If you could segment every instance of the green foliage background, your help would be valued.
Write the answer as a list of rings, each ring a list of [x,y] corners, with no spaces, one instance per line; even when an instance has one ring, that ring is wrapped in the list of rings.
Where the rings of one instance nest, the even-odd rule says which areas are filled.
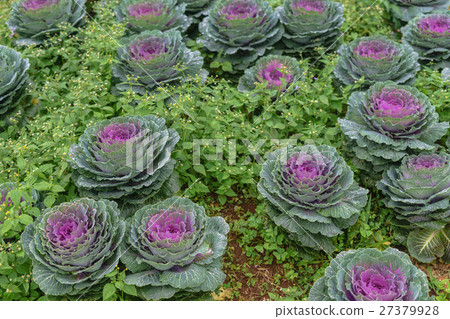
[[[336,147],[349,163],[349,159],[341,150],[343,138],[336,119],[344,116],[350,88],[334,88],[332,77],[336,54],[328,53],[317,59],[298,56],[304,69],[308,69],[305,81],[298,84],[294,93],[280,96],[273,102],[274,93],[260,87],[257,94],[240,94],[225,72],[230,67],[214,61],[214,57],[202,51],[211,76],[203,85],[198,81],[175,88],[165,87],[156,94],[140,97],[130,91],[119,98],[110,93],[111,71],[118,42],[124,31],[124,26],[118,23],[112,13],[114,0],[105,5],[91,0],[88,5],[90,15],[87,24],[76,33],[69,27],[43,47],[20,48],[23,57],[30,59],[31,66],[29,72],[34,84],[30,90],[35,102],[41,104],[40,113],[25,127],[11,126],[0,134],[0,183],[17,182],[23,185],[10,194],[16,205],[0,211],[0,300],[48,300],[31,279],[30,262],[21,249],[20,235],[26,225],[39,215],[40,210],[17,200],[31,189],[39,190],[43,206],[48,207],[79,197],[71,178],[71,167],[67,164],[69,147],[93,122],[126,114],[153,114],[166,119],[169,127],[177,130],[181,137],[174,153],[183,187],[182,194],[205,206],[210,215],[223,215],[231,225],[234,245],[229,246],[225,260],[226,283],[217,294],[219,299],[305,299],[313,282],[322,276],[332,256],[321,253],[313,260],[303,260],[276,227],[267,220],[264,214],[265,208],[256,190],[260,166],[248,150],[253,148],[262,156],[280,145],[271,145],[269,139],[297,138],[299,143],[327,144]],[[338,251],[354,248],[369,247],[385,248],[396,245],[390,226],[391,212],[383,206],[380,194],[357,172],[356,177],[360,184],[371,190],[369,202],[355,225],[337,239]],[[360,36],[382,34],[395,39],[400,38],[380,0],[342,0],[345,7],[344,43]],[[430,97],[443,121],[450,121],[450,102],[448,90],[439,73],[426,68],[418,75],[415,87]],[[229,157],[234,145],[225,145],[223,159],[212,161],[207,159],[208,148],[202,147],[201,165],[193,165],[193,139],[217,139],[236,140],[236,163],[230,163]],[[111,281],[103,288],[103,300],[134,300],[135,290],[123,283],[125,268],[118,268],[109,275]],[[436,263],[428,266],[431,283],[438,300],[450,300],[450,289],[448,285],[448,269],[446,278],[436,278],[430,270],[440,266]],[[12,47],[10,32],[4,23],[8,18],[11,0],[5,0],[0,3],[0,44]],[[256,271],[257,267],[271,270],[263,283]],[[260,282],[256,294],[249,298],[247,291]],[[239,253],[245,257],[246,263],[232,263]],[[170,96],[177,97],[174,104],[165,105],[164,101]],[[195,49],[199,46],[192,40],[187,44]],[[259,151],[256,146],[260,138],[264,140]],[[243,144],[241,140],[248,140],[254,147]],[[282,0],[270,0],[277,7]]]

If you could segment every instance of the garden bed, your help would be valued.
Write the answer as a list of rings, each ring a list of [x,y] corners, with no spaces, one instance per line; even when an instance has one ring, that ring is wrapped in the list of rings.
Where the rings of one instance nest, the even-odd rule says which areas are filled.
[[[21,56],[29,60],[30,100],[28,104],[36,107],[37,111],[0,128],[0,184],[10,182],[19,185],[13,205],[0,209],[0,300],[75,300],[80,297],[46,295],[32,279],[32,261],[24,251],[21,236],[26,226],[35,222],[44,210],[80,198],[81,191],[74,181],[71,146],[77,143],[86,130],[99,122],[121,116],[154,116],[165,119],[166,127],[177,131],[179,140],[172,152],[181,188],[176,195],[188,198],[194,203],[204,207],[208,216],[222,216],[229,226],[228,241],[222,264],[226,278],[210,298],[217,300],[307,300],[312,285],[323,276],[332,259],[341,251],[363,248],[374,248],[382,250],[392,246],[408,254],[408,249],[400,242],[394,231],[394,211],[383,203],[384,194],[376,187],[376,181],[352,162],[352,153],[346,149],[346,137],[337,122],[345,117],[351,94],[364,88],[367,83],[362,80],[346,85],[336,82],[337,52],[319,47],[311,53],[291,53],[305,73],[294,89],[285,94],[260,86],[249,92],[238,91],[238,81],[243,72],[230,73],[231,62],[219,59],[217,54],[206,49],[205,44],[195,40],[201,36],[193,24],[184,38],[187,50],[198,51],[209,77],[194,76],[194,80],[172,86],[165,84],[144,95],[116,86],[112,70],[120,60],[116,53],[126,28],[114,15],[115,1],[88,1],[86,23],[78,28],[64,26],[61,31],[40,45],[16,46],[13,42],[19,38],[6,25],[13,1],[5,0],[0,3],[0,44],[18,50]],[[285,139],[295,139],[295,145],[328,145],[335,148],[354,173],[354,181],[368,191],[368,201],[361,209],[358,220],[332,239],[335,249],[331,253],[319,252],[308,259],[289,238],[282,228],[273,223],[266,213],[267,202],[258,190],[261,168],[267,154],[287,144]],[[380,34],[398,42],[402,38],[397,20],[395,24],[382,2],[342,0],[344,18],[342,42],[347,44],[360,37]],[[415,76],[414,87],[429,98],[441,122],[450,121],[449,82],[443,80],[441,72],[423,65]],[[81,300],[138,300],[136,289],[123,282],[129,268],[120,262],[110,273],[97,295],[82,295]],[[413,258],[413,263],[427,275],[432,294],[438,300],[450,300],[450,266],[439,257],[430,263],[421,263]],[[449,136],[448,132],[435,142],[443,149]],[[39,201],[26,200],[33,189],[39,194]],[[269,0],[271,7],[278,7],[282,1]],[[223,146],[216,154],[217,140],[223,141]],[[196,147],[201,151],[196,163]]]

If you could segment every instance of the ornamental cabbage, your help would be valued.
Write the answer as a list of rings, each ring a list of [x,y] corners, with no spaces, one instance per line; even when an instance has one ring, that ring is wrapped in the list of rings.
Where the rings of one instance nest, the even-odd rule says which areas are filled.
[[[25,99],[26,95],[26,89],[29,84],[29,78],[27,71],[30,65],[28,59],[23,59],[18,52],[10,48],[0,45],[0,119],[9,122],[8,117],[16,115],[20,109],[22,112],[24,107],[28,107],[31,103]]]
[[[201,33],[201,37],[198,41],[205,46],[207,50],[219,53],[221,62],[230,62],[235,72],[244,70],[258,58],[273,48],[273,45],[281,39],[284,29],[279,23],[279,14],[273,11],[268,2],[261,0],[218,0],[209,11],[208,14],[200,24],[199,29]]]
[[[197,18],[203,15],[207,15],[208,10],[215,2],[215,0],[179,0],[180,3],[185,3],[186,5],[186,12],[191,15]]]
[[[435,67],[440,68],[450,67],[450,11],[446,10],[426,15],[421,15],[412,20],[404,27],[401,30],[403,34],[403,42],[409,44],[419,55],[419,61],[426,63],[432,61],[435,63]]]
[[[124,280],[126,284],[135,286],[139,296],[147,300],[169,299],[174,296],[178,299],[185,296],[190,297],[212,292],[224,281],[226,276],[222,271],[222,265],[221,260],[226,248],[229,227],[222,217],[208,217],[203,207],[195,204],[188,199],[177,197],[173,197],[157,204],[146,206],[139,210],[131,217],[127,219],[127,230],[126,239],[123,244],[124,253],[121,259],[131,273],[126,276]]]
[[[294,147],[290,146],[276,151],[267,155],[267,160],[263,165],[260,175],[261,179],[258,185],[258,190],[265,199],[268,214],[275,224],[287,232],[289,238],[304,248],[305,253],[311,253],[311,249],[318,250],[322,249],[330,254],[334,249],[333,238],[341,233],[356,222],[362,209],[366,204],[368,191],[360,187],[353,179],[353,172],[334,148],[326,145],[317,146],[307,145]]]
[[[399,84],[413,84],[415,75],[419,71],[420,67],[417,61],[418,56],[410,46],[406,44],[400,44],[393,41],[384,36],[375,36],[373,37],[365,37],[359,38],[348,44],[342,45],[338,51],[338,59],[334,74],[343,84],[348,85],[353,84],[364,76],[364,87],[383,81],[393,81]]]
[[[106,282],[110,280],[104,277],[115,269],[118,263],[121,253],[121,244],[125,230],[125,223],[119,219],[119,211],[116,203],[106,200],[97,201],[83,197],[45,210],[33,223],[28,225],[21,237],[24,251],[32,259],[33,269],[33,280],[46,295],[77,295],[98,290]]]
[[[182,4],[178,5],[176,0],[124,0],[120,2],[115,11],[117,17],[120,22],[125,22],[132,33],[139,33],[146,30],[156,30],[165,31],[173,29],[176,29],[182,32],[186,31],[192,21],[191,19],[184,14],[186,5]]]
[[[78,144],[73,144],[70,149],[71,164],[74,170],[72,177],[81,194],[88,197],[97,198],[103,198],[117,201],[124,215],[137,208],[133,206],[157,201],[168,197],[179,190],[177,174],[173,173],[176,162],[171,158],[171,154],[180,137],[175,130],[167,128],[164,120],[151,115],[147,116],[130,116],[118,117],[100,122],[88,128],[79,139]]]
[[[327,0],[286,0],[283,7],[279,7],[277,10],[280,16],[280,20],[285,29],[282,40],[288,49],[284,51],[289,52],[307,51],[320,46],[330,49],[336,48],[337,41],[341,34],[340,28],[344,22],[343,11],[344,6],[340,3]]]
[[[117,50],[117,57],[118,63],[114,66],[112,74],[115,87],[114,92],[119,92],[126,91],[131,87],[134,92],[143,95],[151,91],[164,84],[169,84],[176,85],[190,80],[198,75],[206,79],[207,72],[202,69],[203,61],[199,51],[190,51],[186,46],[179,31],[171,30],[164,32],[157,30],[145,31],[137,35],[122,39],[122,44]]]
[[[405,241],[411,255],[422,262],[430,262],[434,260],[435,256],[443,258],[445,262],[450,263],[450,155],[445,153],[435,154],[422,153],[416,156],[406,156],[399,167],[393,166],[383,173],[383,179],[377,183],[377,187],[382,191],[385,196],[384,203],[388,208],[392,208],[395,214],[395,224],[400,228],[399,237]]]
[[[309,294],[309,301],[425,301],[434,300],[429,295],[429,286],[426,274],[413,265],[408,255],[393,248],[388,248],[382,252],[372,247],[342,252],[336,256],[325,270],[325,275],[315,282]]]
[[[350,97],[348,103],[348,109],[345,119],[338,119],[342,131],[349,141],[347,146],[355,155],[354,164],[360,168],[370,172],[380,172],[409,154],[435,150],[438,146],[434,143],[445,135],[449,126],[447,122],[438,123],[438,115],[426,96],[413,87],[396,85],[392,82],[382,82],[374,85],[366,92],[354,92]]]
[[[84,18],[86,10],[85,4],[86,0],[21,0],[12,4],[11,16],[7,25],[12,32],[18,34],[19,38],[15,41],[18,45],[43,44],[44,40],[60,31],[60,24],[67,23],[74,27],[78,27],[84,23]]]
[[[303,75],[303,70],[299,68],[297,59],[283,56],[269,55],[258,60],[254,66],[246,70],[244,75],[240,79],[238,89],[241,92],[250,92],[256,88],[256,83],[268,83],[264,88],[271,89],[277,89],[284,92],[291,84],[299,80]]]
[[[404,22],[407,22],[413,19],[417,16],[423,13],[428,13],[434,11],[438,9],[446,9],[450,4],[450,0],[385,0],[385,5],[389,12],[396,18]]]

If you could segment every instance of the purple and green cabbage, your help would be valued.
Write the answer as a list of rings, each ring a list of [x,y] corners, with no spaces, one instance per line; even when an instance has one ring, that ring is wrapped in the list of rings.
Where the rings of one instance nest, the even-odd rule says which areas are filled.
[[[289,146],[268,154],[260,174],[261,178],[257,188],[265,200],[268,215],[280,228],[286,232],[289,238],[299,245],[306,254],[314,254],[314,250],[323,250],[329,253],[334,252],[333,238],[355,223],[367,201],[367,190],[359,187],[353,178],[353,173],[351,169],[333,147],[325,145],[318,146],[307,145],[294,147]]]
[[[222,62],[230,62],[234,72],[245,70],[255,61],[273,48],[274,44],[280,40],[284,31],[283,27],[279,22],[279,15],[270,6],[268,2],[261,0],[220,0],[215,3],[199,26],[201,36],[198,42],[204,45],[207,50],[213,52],[217,52],[219,55],[218,59]]]
[[[428,13],[435,11],[439,9],[446,9],[450,4],[450,0],[385,0],[384,3],[388,11],[397,19],[403,22],[408,22],[416,17],[421,14]]]
[[[418,61],[418,55],[408,44],[401,44],[393,41],[384,36],[361,37],[348,44],[343,44],[338,51],[338,59],[334,73],[337,79],[345,85],[351,85],[363,78],[365,82],[361,85],[365,88],[377,82],[388,81],[392,81],[401,84],[410,84],[414,83],[416,74],[420,68]]]
[[[426,274],[413,265],[408,255],[390,247],[383,251],[372,248],[363,248],[339,253],[325,270],[325,275],[315,282],[309,294],[309,301],[425,301],[434,300],[429,295],[429,284]]]
[[[117,62],[113,68],[112,74],[114,87],[113,90],[116,93],[127,91],[131,88],[136,93],[142,95],[152,91],[165,84],[175,85],[192,80],[198,77],[205,79],[208,73],[202,68],[203,64],[203,59],[199,51],[192,51],[186,47],[180,32],[176,30],[171,30],[164,32],[157,30],[145,31],[137,35],[121,39],[122,44],[117,50]]]
[[[46,295],[77,295],[98,292],[106,282],[110,281],[106,276],[117,266],[121,255],[121,244],[125,231],[125,222],[120,220],[117,204],[111,201],[81,198],[47,209],[31,224],[27,225],[21,239],[24,251],[32,261],[33,269],[33,280]]]
[[[401,30],[403,34],[403,42],[408,44],[419,54],[419,61],[426,63],[433,62],[435,68],[441,68],[450,67],[450,11],[446,10],[418,16],[414,19],[410,20]]]
[[[19,117],[19,113],[22,116],[30,112],[32,104],[26,92],[30,83],[27,71],[28,71],[30,65],[28,59],[23,59],[18,52],[10,48],[0,45],[0,120],[8,125],[11,124],[14,119]]]
[[[42,44],[47,38],[54,35],[60,31],[60,25],[65,23],[74,27],[78,27],[83,24],[86,10],[85,4],[86,0],[21,0],[12,4],[11,16],[7,23],[8,28],[14,33],[18,35],[18,39],[16,39],[16,44],[21,45]]]
[[[399,162],[407,155],[427,151],[434,151],[438,146],[435,142],[445,135],[450,125],[446,122],[439,123],[439,117],[434,107],[426,96],[413,87],[398,85],[392,82],[381,82],[371,86],[367,92],[353,92],[348,101],[348,109],[345,119],[338,119],[341,128],[348,141],[347,147],[354,155],[354,165],[369,172],[381,172],[394,163]]]
[[[269,55],[258,60],[254,66],[246,70],[244,75],[240,78],[238,88],[239,92],[249,92],[255,89],[257,83],[266,84],[265,88],[270,90],[275,89],[283,92],[292,84],[302,78],[303,74],[303,70],[300,68],[296,59],[290,57],[273,55]]]
[[[117,5],[115,12],[117,17],[120,22],[124,22],[132,33],[139,33],[148,30],[156,30],[165,31],[174,29],[184,33],[193,21],[185,15],[185,4],[180,4],[178,5],[176,0],[123,0]]]
[[[152,115],[147,116],[126,116],[105,120],[87,128],[77,143],[70,147],[70,162],[74,170],[72,177],[80,193],[84,196],[99,199],[107,199],[116,201],[120,206],[122,213],[126,215],[137,207],[164,199],[174,194],[179,189],[177,176],[174,170],[176,163],[170,156],[180,136],[175,130],[167,128],[164,119],[158,118]]]
[[[441,257],[445,262],[450,263],[450,155],[446,153],[422,153],[422,154],[404,157],[400,166],[393,166],[384,172],[382,180],[377,183],[377,187],[385,195],[384,202],[387,207],[392,209],[394,213],[394,223],[398,228],[398,238],[405,243],[411,255],[422,262],[431,262],[437,257]]]
[[[285,29],[282,40],[286,47],[284,51],[293,53],[312,50],[317,47],[324,47],[327,49],[334,49],[337,45],[341,33],[340,29],[344,21],[343,12],[344,6],[340,3],[327,0],[286,0],[283,7],[276,8],[280,16],[280,20]]]
[[[229,227],[222,217],[207,217],[204,208],[185,198],[173,197],[159,203],[143,207],[126,221],[127,228],[126,239],[123,243],[124,254],[120,259],[131,273],[126,276],[124,280],[126,284],[135,286],[139,296],[147,300],[156,300],[174,298],[179,299],[188,297],[189,301],[194,296],[211,293],[224,281],[226,276],[222,270],[222,257],[225,252]]]

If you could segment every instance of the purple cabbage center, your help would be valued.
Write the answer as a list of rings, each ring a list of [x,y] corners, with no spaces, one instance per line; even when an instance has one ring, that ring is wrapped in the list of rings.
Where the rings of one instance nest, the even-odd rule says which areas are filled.
[[[445,159],[440,156],[436,155],[423,155],[415,157],[414,157],[409,160],[407,164],[408,168],[411,168],[416,171],[425,170],[431,171],[437,168],[441,168],[445,166],[447,164]]]
[[[98,140],[99,142],[107,145],[122,144],[138,134],[140,131],[139,127],[133,123],[114,123],[107,126],[102,129],[98,134]]]
[[[447,36],[450,32],[450,17],[442,15],[434,15],[426,17],[419,20],[417,24],[418,29],[424,34],[429,35],[433,37]]]
[[[289,72],[290,70],[286,70],[286,66],[278,60],[272,60],[259,70],[259,76],[264,82],[264,80],[268,81],[268,88],[281,87],[282,85],[282,79],[284,79],[286,84],[292,82],[293,78],[293,74],[286,72],[287,71]]]
[[[297,1],[292,3],[292,7],[294,11],[294,15],[299,15],[305,13],[314,12],[322,14],[326,9],[326,4],[324,1],[316,0],[299,0]]]
[[[367,58],[375,60],[381,60],[383,59],[389,61],[393,59],[391,58],[397,54],[397,50],[395,46],[384,42],[380,40],[376,39],[375,40],[361,41],[358,45],[354,50],[354,54],[360,57]]]
[[[154,59],[160,55],[168,52],[169,49],[166,42],[162,39],[158,38],[150,38],[135,42],[130,45],[129,53],[132,60],[139,61],[143,61],[141,60],[148,61]]]
[[[165,8],[164,3],[156,2],[142,2],[144,3],[139,3],[130,5],[128,8],[129,14],[135,18],[139,20],[139,19],[143,19],[147,17],[152,17],[159,16],[163,14]]]
[[[84,235],[88,232],[92,225],[90,218],[86,215],[86,211],[84,207],[75,204],[74,206],[68,207],[63,211],[55,211],[48,217],[45,229],[46,235],[50,243],[58,247],[64,246],[67,247],[82,245],[89,237]]]
[[[259,6],[252,1],[239,0],[230,3],[225,6],[221,9],[221,15],[227,20],[237,20],[249,18],[255,18],[259,12]]]
[[[375,93],[372,97],[372,103],[371,108],[376,117],[383,118],[393,118],[401,120],[403,119],[402,124],[406,126],[416,122],[416,116],[421,114],[423,110],[422,105],[418,99],[409,91],[401,89],[394,89],[384,88],[379,92]]]
[[[149,220],[146,226],[146,233],[147,239],[151,242],[169,241],[171,243],[178,243],[187,237],[190,237],[195,230],[195,221],[192,217],[192,215],[187,212],[183,212],[178,210],[172,211],[162,211],[159,213],[152,216]]]
[[[296,154],[290,157],[289,157],[285,166],[284,175],[293,185],[298,186],[304,184],[310,186],[316,185],[316,181],[320,178],[324,176],[328,175],[329,171],[328,165],[323,161],[323,157],[319,154],[314,156],[307,154]]]
[[[351,291],[347,291],[346,293],[349,300],[363,300],[368,301],[372,300],[387,301],[401,300],[408,292],[407,280],[400,268],[396,269],[382,264],[376,265],[368,265],[354,266],[351,271]]]
[[[22,6],[26,11],[33,10],[40,10],[46,7],[59,3],[59,0],[25,0],[22,2]]]

